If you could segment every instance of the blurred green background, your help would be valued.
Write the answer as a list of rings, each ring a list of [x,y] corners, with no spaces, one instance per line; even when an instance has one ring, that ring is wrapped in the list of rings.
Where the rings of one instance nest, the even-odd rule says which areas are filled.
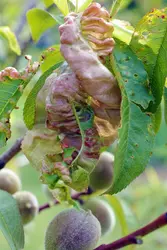
[[[166,211],[167,203],[167,183],[166,179],[167,173],[167,140],[166,125],[163,121],[160,131],[156,138],[156,145],[150,163],[145,172],[124,191],[117,195],[123,207],[129,231],[136,230],[139,226],[143,226],[157,216]],[[55,44],[59,43],[59,37],[57,27],[52,28],[43,35],[37,44],[32,43],[30,32],[26,20],[26,11],[31,8],[36,7],[44,9],[45,8],[42,0],[0,0],[0,26],[9,26],[15,32],[22,49],[22,56],[18,57],[8,48],[8,43],[0,36],[0,70],[7,66],[14,66],[20,69],[26,65],[25,54],[29,54],[33,55],[33,60],[38,59],[42,51],[46,48]],[[25,250],[44,250],[44,235],[48,224],[57,213],[68,206],[64,204],[55,206],[40,213],[32,223],[25,227],[26,241]],[[25,157],[21,153],[9,162],[8,166],[18,173],[22,181],[22,186],[23,190],[27,190],[33,192],[37,197],[40,205],[48,201],[43,192],[38,174],[28,163]],[[142,16],[153,8],[157,8],[167,6],[167,0],[127,0],[125,7],[117,16],[118,19],[126,20],[135,26]],[[6,147],[0,150],[0,153],[2,153],[13,144],[16,139],[24,135],[26,130],[22,117],[22,110],[24,103],[26,97],[33,86],[38,76],[26,87],[24,96],[20,100],[18,105],[20,108],[12,113],[12,137],[8,142]],[[154,250],[158,249],[167,250],[167,227],[155,232],[144,238],[144,245],[131,247],[125,249]],[[122,236],[120,220],[119,215],[115,218],[117,222],[113,232],[109,232],[106,236],[101,239],[101,242],[108,243]],[[2,234],[0,232],[0,250],[8,250],[10,249]],[[105,0],[103,1],[98,1],[107,7],[111,6],[112,0]],[[58,9],[54,8],[50,8],[50,12],[54,14],[58,13]]]

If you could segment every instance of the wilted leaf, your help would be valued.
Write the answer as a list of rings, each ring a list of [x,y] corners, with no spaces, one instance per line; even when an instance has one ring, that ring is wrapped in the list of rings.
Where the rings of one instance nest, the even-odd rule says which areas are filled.
[[[18,43],[17,38],[16,38],[14,33],[11,31],[9,27],[5,26],[1,26],[0,29],[0,35],[7,39],[9,43],[9,45],[12,51],[16,53],[18,55],[22,54],[21,53],[20,47]]]
[[[43,124],[38,126],[31,131],[28,131],[22,143],[22,149],[24,153],[28,159],[33,165],[37,170],[40,170],[43,162],[52,162],[50,157],[48,156],[54,156],[59,154],[62,153],[62,149],[59,142],[58,135],[56,131],[48,130],[50,129],[45,128],[45,124],[44,126]]]
[[[12,250],[19,250],[24,248],[24,236],[23,225],[21,221],[21,217],[19,211],[16,201],[10,194],[2,190],[0,190],[0,228],[2,231]]]
[[[30,9],[27,13],[27,20],[31,30],[32,37],[35,42],[37,42],[41,36],[47,29],[51,28],[57,24],[56,20],[54,19],[52,15],[45,11],[37,8],[33,8],[35,9]]]
[[[149,76],[150,84],[153,95],[155,98],[155,103],[150,105],[149,111],[155,112],[161,102],[162,97],[164,88],[165,81],[167,74],[167,69],[166,65],[167,59],[167,8],[161,10],[157,10],[155,9],[143,17],[136,27],[135,32],[132,38],[131,47],[133,50],[142,61]]]

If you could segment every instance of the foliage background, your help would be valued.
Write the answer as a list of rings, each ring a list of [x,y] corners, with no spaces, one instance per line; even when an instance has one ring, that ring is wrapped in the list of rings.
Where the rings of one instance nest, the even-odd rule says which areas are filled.
[[[156,139],[156,144],[150,164],[154,167],[149,166],[144,174],[135,181],[124,191],[117,195],[121,200],[124,205],[124,209],[129,229],[129,232],[136,229],[140,226],[142,226],[160,214],[166,211],[167,203],[167,183],[166,178],[167,172],[166,168],[167,162],[167,135],[165,122],[163,122],[159,133]],[[29,29],[26,20],[25,14],[28,9],[35,7],[44,9],[44,5],[42,1],[38,0],[0,0],[0,26],[9,26],[15,33],[23,50],[21,54],[33,54],[33,60],[37,60],[42,51],[49,46],[59,43],[59,37],[57,29],[55,27],[46,32],[37,44],[32,43]],[[44,250],[44,234],[49,221],[60,211],[67,205],[57,205],[57,206],[44,211],[31,223],[25,227],[26,237],[26,243],[25,250]],[[38,174],[28,163],[28,162],[22,154],[18,155],[7,165],[20,175],[23,185],[23,190],[28,190],[34,193],[37,197],[40,205],[48,201],[43,193],[40,182],[38,178]],[[167,5],[167,0],[126,0],[125,8],[119,12],[117,18],[129,21],[134,26],[144,14],[153,8],[159,8]],[[23,136],[26,130],[22,117],[22,110],[25,99],[35,82],[35,78],[27,87],[24,95],[19,102],[20,110],[15,110],[12,114],[12,128],[13,136],[8,142],[7,146],[0,151],[2,154],[17,138]],[[9,49],[8,44],[4,38],[0,37],[0,70],[7,66],[13,65],[20,69],[27,65],[23,55],[20,59]],[[137,247],[130,247],[126,249],[150,250],[159,249],[165,250],[167,243],[166,235],[167,227],[155,232],[144,238],[144,244]],[[119,218],[117,218],[117,225],[113,232],[106,235],[102,240],[102,242],[108,243],[115,239],[121,237],[121,228],[119,224]],[[9,246],[0,232],[0,249],[5,250],[9,250]],[[110,0],[104,0],[99,2],[109,8],[112,4]],[[54,14],[58,13],[58,10],[56,8],[49,10]]]

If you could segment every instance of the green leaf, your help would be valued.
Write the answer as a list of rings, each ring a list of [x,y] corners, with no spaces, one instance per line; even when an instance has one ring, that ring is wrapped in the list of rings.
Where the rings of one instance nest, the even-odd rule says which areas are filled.
[[[47,8],[51,6],[53,4],[53,0],[44,0],[44,3]]]
[[[32,37],[35,42],[37,42],[43,33],[48,29],[55,26],[57,23],[53,16],[47,12],[43,10],[36,8],[32,8],[34,9],[30,9],[27,13],[27,20],[31,30]]]
[[[121,203],[118,197],[114,195],[111,195],[113,196],[106,194],[108,195],[103,195],[103,196],[108,202],[114,210],[115,213],[119,221],[121,228],[122,232],[122,236],[128,235],[129,232],[128,227],[128,226],[125,214]]]
[[[64,24],[64,17],[61,13],[60,15],[54,15],[54,19],[56,20],[59,25]]]
[[[21,50],[16,37],[14,33],[11,31],[9,27],[5,26],[1,26],[0,29],[0,35],[4,37],[4,38],[8,40],[9,44],[9,46],[13,52],[14,52],[18,55],[22,54],[21,53]]]
[[[68,1],[66,0],[53,0],[53,1],[57,6],[61,12],[62,12],[64,16],[68,15],[69,11],[68,5]]]
[[[25,86],[25,82],[24,81],[20,79],[16,80],[11,80],[13,79],[6,78],[6,80],[0,83],[1,87],[0,85],[0,147],[1,147],[5,146],[6,140],[6,139],[10,138],[10,126],[9,121],[10,115],[12,111],[16,106],[17,101],[18,101],[22,94],[22,87]]]
[[[19,250],[24,248],[24,235],[23,226],[21,220],[21,218],[16,201],[10,194],[4,191],[0,190],[0,228],[9,244],[11,249],[14,250]]]
[[[55,45],[43,52],[42,56],[44,59],[43,63],[41,64],[41,68],[42,72],[45,72],[46,71],[51,67],[56,64],[64,61],[64,57],[61,54],[60,49],[60,45]]]
[[[70,147],[68,148],[64,148],[63,152],[64,150],[63,155],[64,160],[65,159],[71,157],[74,151],[75,151],[75,147]]]
[[[113,18],[117,13],[121,7],[123,3],[125,0],[115,0],[112,5],[110,13],[111,18]]]
[[[38,80],[37,82],[31,91],[29,95],[26,100],[24,107],[23,113],[24,121],[28,129],[32,129],[34,125],[35,121],[35,114],[36,98],[38,94],[38,93],[45,83],[46,78],[53,72],[53,70],[57,69],[61,64],[62,63],[56,63],[55,65],[50,68],[46,71],[44,73]]]
[[[159,106],[154,114],[151,115],[152,117],[153,128],[155,133],[157,134],[160,128],[162,120],[162,109],[160,104]]]
[[[164,90],[164,114],[166,125],[167,123],[167,87],[165,87]]]
[[[127,6],[133,1],[131,0],[114,0],[113,4],[112,2],[111,12],[110,10],[111,16],[111,17],[115,16],[120,9],[122,10],[123,9],[127,8]]]
[[[130,50],[128,46],[121,44],[117,44],[114,54],[111,58],[111,64],[113,68],[114,73],[117,79],[122,93],[121,114],[121,127],[119,130],[119,141],[117,150],[115,155],[114,168],[114,177],[113,182],[111,188],[107,192],[111,194],[116,193],[120,191],[130,184],[135,178],[143,172],[152,152],[155,137],[153,129],[152,121],[150,116],[143,112],[142,113],[143,108],[147,108],[147,107],[152,99],[147,84],[147,75],[142,64]]]
[[[108,193],[112,193],[111,194],[119,192],[132,182],[135,178],[141,174],[144,170],[152,153],[154,143],[154,139],[153,126],[151,122],[151,118],[141,111],[141,109],[133,103],[128,101],[127,97],[123,96],[122,106],[121,104],[122,125],[119,131],[119,141],[118,148],[115,155],[114,170],[114,178],[112,186]]]
[[[89,173],[85,170],[82,168],[78,166],[77,168],[78,169],[73,172],[71,178],[72,176],[72,182],[69,186],[74,189],[78,191],[81,191],[88,187],[89,183]]]
[[[76,206],[76,205],[75,201],[72,200],[71,195],[71,191],[69,187],[64,184],[60,179],[55,185],[53,191],[52,189],[52,193],[53,197],[56,197],[56,201],[57,199],[60,203],[64,202],[68,202],[71,205]]]
[[[114,19],[113,21],[112,19],[112,23],[114,28],[113,35],[113,37],[119,39],[121,41],[127,43],[125,44],[129,44],[132,38],[133,32],[134,32],[134,28],[127,22],[122,20]]]
[[[131,47],[133,50],[142,61],[149,76],[150,84],[153,95],[155,98],[155,103],[149,107],[149,111],[155,112],[161,102],[162,97],[164,88],[165,81],[167,74],[167,69],[166,65],[167,57],[167,8],[161,10],[154,10],[143,17],[136,27],[135,32],[132,38]]]
[[[84,11],[92,2],[94,0],[86,0],[80,1],[78,0],[78,6],[77,11],[80,12]],[[70,1],[74,3],[77,1]]]
[[[82,5],[79,6],[78,11],[78,12],[82,12],[83,11],[91,4],[93,0],[85,0]]]
[[[129,46],[123,43],[117,41],[117,45],[115,47],[114,52],[114,56],[116,63],[117,70],[117,74],[119,77],[119,81],[121,81],[121,90],[123,91],[125,90],[128,100],[140,106],[144,109],[148,108],[149,103],[154,100],[149,88],[148,83],[148,77],[147,73],[144,68],[143,64],[137,57],[130,48]]]

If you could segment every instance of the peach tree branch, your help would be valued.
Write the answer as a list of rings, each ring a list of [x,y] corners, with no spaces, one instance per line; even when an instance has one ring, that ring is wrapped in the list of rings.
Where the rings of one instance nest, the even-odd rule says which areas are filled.
[[[92,194],[92,191],[90,187],[89,186],[86,192],[75,193],[77,194],[72,195],[72,196],[71,198],[76,201],[78,201],[81,205],[83,204],[83,200],[81,198],[82,195],[88,195]],[[39,207],[39,213],[44,210],[50,208],[55,205],[59,204],[60,203],[56,200],[53,200],[55,201],[49,203],[49,202],[44,204]]]
[[[128,245],[135,244],[141,244],[143,243],[142,238],[143,237],[160,228],[166,225],[167,225],[167,213],[164,213],[152,222],[145,226],[130,234],[118,240],[117,240],[110,244],[104,245],[106,244],[104,244],[100,246],[93,250],[114,250],[122,248]]]
[[[10,161],[15,155],[21,151],[21,145],[23,138],[19,138],[21,139],[17,139],[13,146],[0,156],[0,169],[4,168],[8,161]]]

